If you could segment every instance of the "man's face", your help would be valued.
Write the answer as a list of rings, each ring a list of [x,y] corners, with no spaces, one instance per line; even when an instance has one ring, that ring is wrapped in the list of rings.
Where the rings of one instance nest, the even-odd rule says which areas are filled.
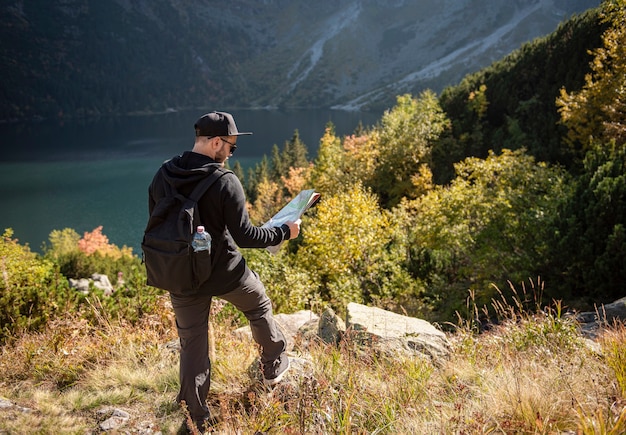
[[[233,153],[237,147],[236,142],[236,136],[229,136],[227,137],[219,137],[220,142],[221,146],[218,149],[215,155],[215,160],[221,163],[225,162]]]

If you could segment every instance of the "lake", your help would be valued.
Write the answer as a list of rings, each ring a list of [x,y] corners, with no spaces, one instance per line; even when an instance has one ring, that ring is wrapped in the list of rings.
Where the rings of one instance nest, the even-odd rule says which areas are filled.
[[[162,162],[192,147],[194,138],[193,124],[204,111],[193,111],[157,115],[60,122],[52,121],[0,125],[2,153],[0,157],[0,194],[2,198],[0,213],[0,231],[10,227],[21,244],[29,243],[30,249],[38,253],[52,230],[71,228],[82,234],[102,225],[104,234],[116,245],[132,247],[135,254],[140,254],[140,244],[147,217],[147,188],[155,172]],[[266,154],[269,158],[274,143],[282,149],[284,142],[290,140],[297,128],[301,139],[308,147],[310,160],[314,158],[326,124],[332,121],[339,136],[350,135],[360,123],[365,126],[374,125],[382,114],[325,110],[279,111],[232,111],[240,131],[253,131],[253,135],[239,138],[237,151],[230,161],[231,166],[238,160],[244,168],[253,167]]]

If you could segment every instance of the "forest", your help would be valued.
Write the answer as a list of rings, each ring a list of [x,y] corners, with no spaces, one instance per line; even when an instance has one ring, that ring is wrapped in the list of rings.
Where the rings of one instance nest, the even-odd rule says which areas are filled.
[[[329,124],[314,162],[308,162],[306,147],[295,132],[293,138],[245,176],[252,216],[258,223],[267,220],[280,205],[303,188],[314,188],[322,194],[322,203],[303,221],[303,236],[270,262],[263,254],[249,252],[251,264],[262,272],[280,307],[301,308],[328,304],[338,308],[350,301],[364,302],[438,321],[450,321],[466,309],[469,295],[481,307],[511,287],[541,281],[544,300],[562,300],[569,309],[593,308],[595,303],[607,303],[624,296],[626,277],[626,170],[624,134],[625,99],[625,2],[613,1],[564,23],[553,35],[532,42],[486,69],[465,78],[459,85],[445,89],[440,97],[427,90],[417,96],[401,95],[375,126],[340,139]],[[598,41],[594,50],[582,48],[591,41]]]
[[[481,319],[489,322],[493,298],[514,297],[515,290],[529,286],[539,289],[533,297],[547,302],[561,300],[565,309],[582,310],[623,297],[626,278],[626,104],[626,1],[614,0],[563,23],[553,34],[537,40],[437,95],[428,89],[417,95],[401,95],[375,126],[361,127],[350,136],[338,137],[329,123],[314,160],[295,130],[293,137],[246,174],[238,164],[232,168],[245,184],[251,220],[261,225],[301,189],[313,188],[322,194],[322,201],[304,216],[301,235],[272,256],[264,250],[244,250],[248,264],[261,275],[279,313],[307,308],[320,311],[327,305],[342,313],[347,302],[360,302],[442,323],[473,315],[471,307],[481,307]],[[145,274],[139,256],[126,247],[112,246],[98,228],[82,236],[71,229],[54,230],[43,255],[36,254],[13,239],[9,228],[0,242],[3,275],[0,320],[3,338],[22,328],[38,328],[68,307],[84,302],[84,295],[68,292],[67,278],[87,277],[96,272],[125,277],[125,290],[116,297],[102,299],[112,313],[133,320],[150,310],[150,299],[162,292],[145,285]],[[527,300],[528,305],[541,306],[541,301]]]

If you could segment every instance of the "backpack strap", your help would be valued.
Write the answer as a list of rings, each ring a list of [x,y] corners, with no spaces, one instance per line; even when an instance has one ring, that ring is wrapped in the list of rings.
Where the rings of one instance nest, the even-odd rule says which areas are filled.
[[[207,190],[223,175],[233,171],[227,170],[222,170],[221,168],[217,168],[210,174],[203,179],[195,186],[188,199],[195,205],[197,205],[198,201]],[[196,211],[193,206],[184,210],[189,216],[192,222],[193,222]],[[180,195],[181,194],[176,193],[177,198],[179,196],[184,200],[185,198]],[[222,239],[221,237],[217,246],[221,245]],[[193,228],[190,228],[192,232],[193,232]]]
[[[213,172],[198,183],[191,193],[189,197],[196,204],[205,192],[220,178],[227,173],[233,172],[229,170],[223,170],[220,168],[216,168]],[[219,252],[224,240],[223,236],[219,238],[219,239],[215,249],[213,252]],[[190,215],[193,220],[193,210],[186,210]],[[212,258],[212,264],[215,260],[216,254]]]
[[[211,186],[215,182],[222,176],[227,173],[232,171],[224,171],[218,168],[209,175],[199,182],[190,194],[189,199],[193,200],[194,202],[198,202],[202,196]]]

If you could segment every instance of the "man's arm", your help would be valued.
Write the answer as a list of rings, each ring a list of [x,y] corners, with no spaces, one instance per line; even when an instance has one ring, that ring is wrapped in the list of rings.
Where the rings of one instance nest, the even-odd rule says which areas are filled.
[[[250,222],[249,215],[246,206],[245,196],[242,185],[236,176],[232,176],[229,174],[224,176],[225,180],[224,186],[225,190],[222,199],[222,208],[224,212],[224,220],[230,234],[237,245],[242,248],[263,248],[280,244],[282,241],[294,238],[298,236],[300,227],[300,222],[288,222],[279,227],[262,228],[254,225]]]

